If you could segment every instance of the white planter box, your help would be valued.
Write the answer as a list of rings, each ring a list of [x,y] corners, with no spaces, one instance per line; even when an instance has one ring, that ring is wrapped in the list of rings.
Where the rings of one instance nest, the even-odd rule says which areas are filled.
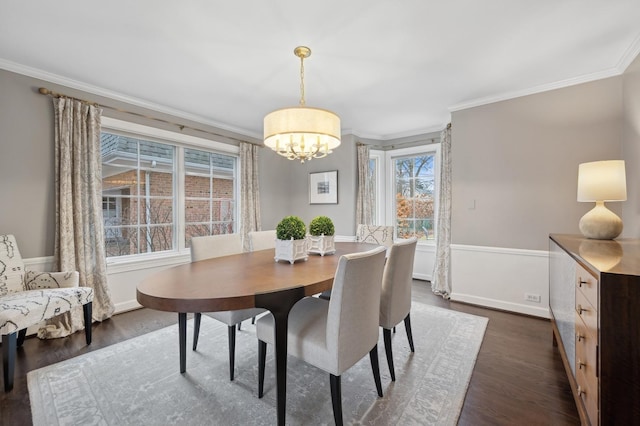
[[[295,240],[282,240],[276,239],[275,254],[275,261],[284,260],[289,261],[292,265],[297,260],[301,259],[308,260],[307,247],[307,239]]]
[[[308,243],[308,253],[316,253],[322,256],[326,254],[332,254],[336,252],[335,245],[335,240],[334,236],[328,236],[320,235],[322,236],[317,236],[307,235]]]

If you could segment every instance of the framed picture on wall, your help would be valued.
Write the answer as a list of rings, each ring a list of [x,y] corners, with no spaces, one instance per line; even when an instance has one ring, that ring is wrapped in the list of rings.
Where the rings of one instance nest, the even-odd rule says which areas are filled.
[[[336,169],[335,171],[319,172],[309,174],[309,204],[338,204],[338,172]]]

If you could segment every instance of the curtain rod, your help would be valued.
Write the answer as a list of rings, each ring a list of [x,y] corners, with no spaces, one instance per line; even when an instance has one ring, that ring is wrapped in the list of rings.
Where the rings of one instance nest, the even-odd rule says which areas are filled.
[[[182,131],[186,128],[195,131],[236,141],[239,142],[251,143],[254,145],[261,146],[257,144],[231,136],[224,135],[206,130],[193,127],[146,115],[122,109],[104,105],[74,97],[61,94],[43,87],[39,87],[38,91],[40,94],[57,98],[63,97],[83,102],[93,106],[99,107],[147,119],[164,123],[169,125],[178,127]]]

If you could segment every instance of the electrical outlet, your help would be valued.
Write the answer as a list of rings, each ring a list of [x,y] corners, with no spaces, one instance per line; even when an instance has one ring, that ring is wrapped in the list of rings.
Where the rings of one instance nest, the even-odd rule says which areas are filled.
[[[532,302],[540,303],[541,301],[541,297],[539,294],[525,293],[525,301]]]

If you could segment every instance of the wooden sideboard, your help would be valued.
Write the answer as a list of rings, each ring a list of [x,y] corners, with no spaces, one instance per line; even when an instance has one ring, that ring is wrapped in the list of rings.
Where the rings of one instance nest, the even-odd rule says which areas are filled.
[[[558,346],[570,383],[582,423],[594,425],[630,425],[640,423],[640,239],[594,240],[575,235],[551,234],[549,244],[549,266],[550,280],[549,295],[554,343]]]

